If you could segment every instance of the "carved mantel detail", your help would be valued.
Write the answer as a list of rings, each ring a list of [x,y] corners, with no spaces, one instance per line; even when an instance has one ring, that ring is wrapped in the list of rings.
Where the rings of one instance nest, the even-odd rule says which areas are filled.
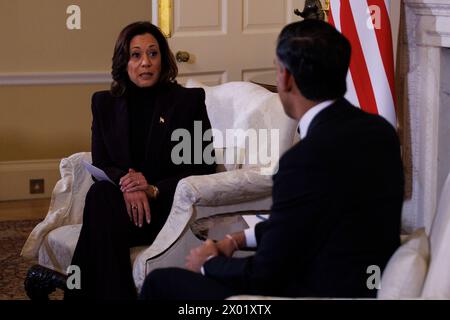
[[[438,162],[439,156],[446,150],[442,150],[442,143],[438,142],[440,124],[439,119],[442,111],[441,94],[443,89],[441,85],[442,75],[443,48],[450,48],[450,2],[446,0],[404,0],[402,11],[402,27],[399,70],[403,103],[406,117],[404,126],[409,132],[408,140],[411,165],[410,172],[412,183],[411,198],[405,202],[403,214],[403,225],[405,229],[410,231],[415,228],[423,226],[429,231],[436,211],[438,198],[442,187],[441,182],[444,171]]]

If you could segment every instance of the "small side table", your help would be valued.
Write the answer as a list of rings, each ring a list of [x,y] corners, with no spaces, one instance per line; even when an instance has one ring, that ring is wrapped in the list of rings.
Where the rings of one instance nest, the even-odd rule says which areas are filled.
[[[266,73],[258,75],[250,79],[250,82],[257,84],[267,89],[272,92],[277,93],[276,77],[276,73],[274,72],[269,72],[271,73]]]

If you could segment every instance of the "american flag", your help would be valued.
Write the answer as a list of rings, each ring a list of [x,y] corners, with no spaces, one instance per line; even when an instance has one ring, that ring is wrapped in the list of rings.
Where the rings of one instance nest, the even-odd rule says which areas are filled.
[[[389,12],[390,6],[390,0],[330,0],[330,6],[329,23],[333,25],[348,38],[352,46],[352,57],[347,82],[348,89],[346,97],[350,102],[368,112],[381,115],[389,121],[393,126],[397,127],[395,104],[393,47]]]

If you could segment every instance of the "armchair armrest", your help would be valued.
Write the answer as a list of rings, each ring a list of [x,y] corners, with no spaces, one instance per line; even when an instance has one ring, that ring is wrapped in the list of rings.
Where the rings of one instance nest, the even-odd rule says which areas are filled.
[[[82,160],[91,161],[91,152],[82,152],[74,154],[67,158],[62,159],[60,163],[60,170],[61,178],[56,184],[53,190],[49,210],[44,220],[37,225],[32,231],[22,249],[21,255],[30,258],[35,258],[46,235],[51,231],[63,225],[78,224],[82,223],[82,217],[84,206],[84,201],[86,194],[93,182],[90,175],[84,168],[82,164]]]
[[[272,187],[272,176],[264,175],[260,173],[260,167],[249,167],[244,169],[236,170],[201,176],[190,176],[180,181],[184,190],[189,192],[192,203],[198,206],[219,206],[237,204],[266,197],[271,195]]]

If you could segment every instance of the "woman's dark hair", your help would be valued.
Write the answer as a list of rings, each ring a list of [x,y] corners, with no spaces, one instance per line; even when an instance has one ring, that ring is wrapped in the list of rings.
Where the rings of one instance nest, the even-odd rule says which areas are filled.
[[[315,101],[321,101],[340,98],[347,92],[346,79],[350,62],[351,52],[351,46],[349,41],[338,31],[334,27],[327,23],[319,20],[308,19],[303,21],[290,24],[285,27],[280,34],[277,45],[277,55],[279,60],[289,71],[293,76],[300,91],[305,98]]]
[[[178,68],[173,54],[169,47],[168,42],[158,27],[149,22],[139,21],[128,25],[121,31],[115,44],[114,53],[112,60],[112,75],[113,81],[111,85],[111,92],[113,96],[120,96],[124,94],[130,81],[128,75],[127,68],[130,57],[130,51],[129,49],[132,38],[138,35],[142,35],[147,33],[152,35],[157,41],[159,46],[161,57],[161,73],[158,82],[165,84],[170,82],[174,82],[178,72]]]

